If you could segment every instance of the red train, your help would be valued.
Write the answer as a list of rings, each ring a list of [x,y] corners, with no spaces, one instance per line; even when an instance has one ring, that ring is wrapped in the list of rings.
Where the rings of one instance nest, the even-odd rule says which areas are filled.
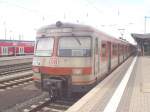
[[[37,31],[37,36],[35,48],[35,52],[33,62],[33,68],[34,74],[33,78],[37,87],[49,92],[51,96],[55,95],[56,96],[60,96],[65,95],[70,96],[71,93],[82,92],[86,92],[93,87],[105,77],[114,69],[127,59],[135,50],[134,46],[126,41],[117,39],[110,36],[89,26],[77,24],[65,23],[58,22],[55,24],[43,27]]]
[[[28,41],[14,40],[0,40],[0,56],[11,56],[26,55],[30,55],[34,54],[34,43],[36,42],[32,41]]]

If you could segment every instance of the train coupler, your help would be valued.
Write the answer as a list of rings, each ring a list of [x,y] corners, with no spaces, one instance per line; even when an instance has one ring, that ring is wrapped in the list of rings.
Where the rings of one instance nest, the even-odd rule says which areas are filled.
[[[63,91],[62,90],[63,86],[62,88],[63,82],[64,81],[57,79],[45,79],[44,82],[44,90],[45,88],[47,92],[48,90],[50,99],[55,100],[59,98],[62,98]]]

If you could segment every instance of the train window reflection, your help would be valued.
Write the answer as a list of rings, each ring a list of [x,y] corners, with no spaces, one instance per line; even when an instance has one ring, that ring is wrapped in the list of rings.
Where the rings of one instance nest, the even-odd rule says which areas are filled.
[[[36,56],[51,56],[52,54],[53,49],[54,39],[52,38],[41,38],[37,41],[37,45],[35,53]]]
[[[61,56],[70,56],[68,57],[75,56],[81,56],[86,57],[91,56],[91,38],[89,37],[63,37],[59,39],[59,48],[58,55]]]

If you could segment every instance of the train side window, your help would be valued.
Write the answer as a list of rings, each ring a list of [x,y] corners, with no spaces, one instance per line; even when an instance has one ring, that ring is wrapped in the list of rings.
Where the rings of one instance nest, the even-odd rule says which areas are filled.
[[[122,47],[121,54],[124,55],[124,46],[122,44]]]
[[[98,38],[96,38],[95,41],[95,54],[98,54]]]
[[[115,45],[113,44],[112,49],[112,53],[114,57],[115,54]]]
[[[120,45],[118,43],[117,48],[118,55],[120,55]]]
[[[122,45],[120,45],[119,48],[120,55],[122,55]]]
[[[117,45],[114,44],[113,47],[113,56],[116,56],[117,54]]]
[[[102,44],[102,52],[101,50],[102,54],[102,57],[106,57],[106,44]]]

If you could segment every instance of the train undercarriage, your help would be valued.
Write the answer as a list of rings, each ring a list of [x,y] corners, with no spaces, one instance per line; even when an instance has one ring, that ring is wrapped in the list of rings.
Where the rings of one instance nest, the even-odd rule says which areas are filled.
[[[61,99],[65,97],[66,98],[71,96],[71,88],[70,90],[71,86],[70,88],[71,82],[71,78],[69,77],[63,77],[59,76],[57,77],[53,77],[49,76],[47,79],[47,75],[42,75],[40,83],[39,81],[35,81],[35,83],[36,87],[37,87],[43,90],[44,91],[50,92],[49,93],[49,97],[53,100],[57,99]]]
[[[95,86],[95,82],[94,84],[78,86],[80,85],[77,86],[75,85],[72,85],[71,77],[69,76],[58,76],[54,77],[46,75],[44,75],[42,74],[41,80],[40,83],[38,79],[38,81],[35,81],[35,86],[39,88],[40,89],[42,89],[42,91],[47,91],[49,93],[49,97],[53,100],[67,98],[71,98],[73,94],[84,94]]]

